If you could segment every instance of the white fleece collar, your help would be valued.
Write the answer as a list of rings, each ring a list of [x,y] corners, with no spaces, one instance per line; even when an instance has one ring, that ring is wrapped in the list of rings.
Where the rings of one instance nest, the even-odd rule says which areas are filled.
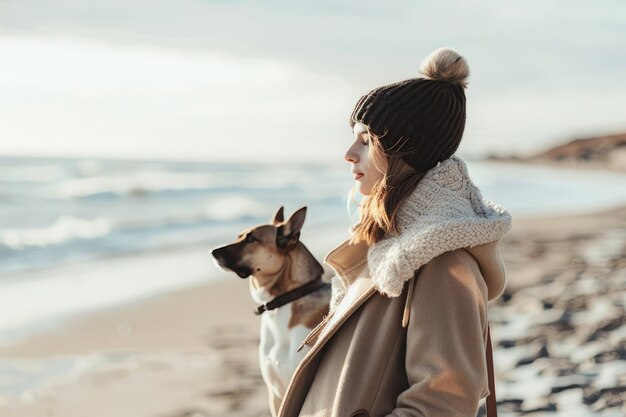
[[[512,221],[510,214],[495,202],[483,199],[480,191],[470,179],[465,162],[459,156],[453,155],[428,171],[408,197],[403,201],[395,217],[400,230],[400,235],[387,237],[367,248],[367,261],[369,274],[379,292],[389,297],[396,297],[401,294],[405,281],[414,276],[414,271],[442,253],[465,247],[477,260],[488,289],[488,301],[496,298],[503,292],[506,282],[506,271],[499,253],[499,241],[511,229]],[[340,254],[343,258],[358,262],[358,254],[365,251],[356,245],[348,245],[344,242],[328,253],[324,259],[327,264],[334,266],[333,257]],[[333,286],[331,308],[340,302],[347,290],[344,277],[332,279]],[[354,231],[355,225],[349,228]]]
[[[397,221],[401,233],[397,236],[388,237],[370,246],[367,255],[370,274],[375,279],[377,290],[389,296],[400,296],[404,282],[413,276],[415,270],[435,257],[445,252],[461,248],[470,248],[500,240],[511,228],[511,216],[506,210],[491,201],[483,199],[480,191],[470,179],[465,162],[460,157],[453,155],[426,173],[416,188],[407,198],[398,210]],[[489,300],[497,297],[505,287],[505,273],[498,276],[484,276],[489,290]],[[493,245],[495,251],[498,245]]]

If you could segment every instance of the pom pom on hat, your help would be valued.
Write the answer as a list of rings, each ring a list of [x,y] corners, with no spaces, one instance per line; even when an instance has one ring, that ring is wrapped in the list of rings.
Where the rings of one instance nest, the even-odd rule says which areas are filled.
[[[469,67],[465,59],[454,49],[447,47],[442,47],[430,53],[422,62],[420,68],[420,72],[424,78],[449,82],[467,88],[469,73]]]

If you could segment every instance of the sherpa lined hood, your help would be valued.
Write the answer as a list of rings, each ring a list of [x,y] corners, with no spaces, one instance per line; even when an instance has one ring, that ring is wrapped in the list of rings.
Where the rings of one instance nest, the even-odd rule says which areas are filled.
[[[369,247],[363,242],[350,246],[349,238],[326,255],[324,260],[336,273],[332,280],[331,313],[345,295],[351,280],[348,274],[366,261],[369,275],[377,291],[389,297],[398,297],[401,293],[405,282],[413,277],[417,269],[439,255],[448,251],[464,248],[477,260],[488,290],[488,301],[493,300],[500,296],[506,285],[506,271],[499,252],[499,244],[502,237],[511,229],[512,221],[510,214],[499,205],[489,200],[483,200],[481,193],[471,180],[465,163],[459,156],[453,155],[428,171],[408,197],[404,200],[398,210],[396,220],[401,234],[386,237]],[[357,225],[350,227],[351,234]],[[411,304],[408,296],[407,309]]]

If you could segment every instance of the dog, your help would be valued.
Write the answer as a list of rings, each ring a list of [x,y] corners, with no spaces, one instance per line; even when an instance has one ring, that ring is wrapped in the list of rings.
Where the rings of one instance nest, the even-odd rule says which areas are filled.
[[[300,232],[306,216],[306,206],[295,211],[288,220],[284,221],[282,205],[274,214],[269,224],[262,224],[243,230],[234,242],[211,249],[213,260],[220,269],[234,272],[242,279],[250,277],[249,288],[252,299],[260,304],[254,312],[260,316],[260,333],[259,360],[261,373],[268,390],[270,406],[273,417],[277,414],[288,384],[297,366],[307,350],[296,351],[301,342],[328,313],[331,294],[331,284],[322,279],[324,269],[300,240]]]

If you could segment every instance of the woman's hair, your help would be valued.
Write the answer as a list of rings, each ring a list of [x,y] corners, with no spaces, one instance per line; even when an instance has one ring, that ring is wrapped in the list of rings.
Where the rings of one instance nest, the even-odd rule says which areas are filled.
[[[369,148],[370,158],[376,169],[383,173],[383,177],[374,184],[370,193],[362,205],[353,199],[356,189],[356,183],[350,191],[350,199],[359,208],[360,222],[353,232],[350,243],[354,244],[364,240],[370,245],[379,241],[386,235],[390,233],[400,233],[395,218],[396,212],[403,201],[415,188],[425,173],[417,171],[406,163],[398,153],[386,152],[380,141],[380,137],[373,133],[369,126],[365,125],[366,132],[369,137]]]

